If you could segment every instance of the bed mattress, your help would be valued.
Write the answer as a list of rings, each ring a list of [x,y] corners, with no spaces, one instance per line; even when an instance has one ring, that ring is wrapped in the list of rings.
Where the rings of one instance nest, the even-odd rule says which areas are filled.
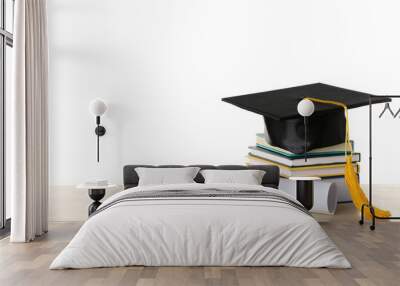
[[[110,267],[138,265],[151,266],[277,266],[351,268],[350,264],[343,254],[330,239],[315,219],[294,198],[279,190],[260,186],[229,184],[195,184],[188,184],[138,187],[125,190],[107,199],[100,207],[84,224],[72,240],[51,264],[50,269]]]

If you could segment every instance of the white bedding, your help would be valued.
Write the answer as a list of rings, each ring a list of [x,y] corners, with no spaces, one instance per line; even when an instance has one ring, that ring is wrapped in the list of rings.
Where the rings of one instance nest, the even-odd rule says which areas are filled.
[[[69,244],[51,264],[50,269],[104,267],[135,265],[156,266],[203,266],[207,265],[222,266],[280,266],[350,268],[350,264],[316,221],[309,215],[289,205],[270,201],[242,198],[236,199],[228,198],[216,198],[154,199],[135,201],[124,201],[106,208],[87,220]],[[201,190],[205,188],[216,188],[229,191],[236,190],[265,190],[293,198],[281,191],[254,185],[208,184],[182,184],[178,185],[152,186],[137,187],[116,194],[105,201],[100,208],[130,192],[174,190]]]

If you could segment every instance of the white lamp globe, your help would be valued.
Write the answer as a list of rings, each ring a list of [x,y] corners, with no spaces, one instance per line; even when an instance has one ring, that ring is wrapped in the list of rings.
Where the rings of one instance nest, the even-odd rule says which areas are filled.
[[[307,99],[304,99],[300,101],[297,106],[297,110],[299,114],[305,117],[311,116],[314,112],[315,109],[314,104],[311,100]]]
[[[107,108],[106,104],[100,99],[98,98],[93,100],[92,100],[89,105],[89,111],[95,116],[100,116],[104,114],[106,112]]]

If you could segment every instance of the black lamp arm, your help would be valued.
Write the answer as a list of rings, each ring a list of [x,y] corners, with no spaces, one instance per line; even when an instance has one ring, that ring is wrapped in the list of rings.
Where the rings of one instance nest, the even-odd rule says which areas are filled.
[[[102,126],[100,124],[100,116],[96,116],[96,123],[97,127],[95,129],[95,133],[97,136],[97,162],[99,162],[99,137],[104,135],[106,133],[106,129]]]
[[[305,162],[307,162],[307,127],[308,121],[307,116],[304,116],[304,134],[305,132],[304,139],[304,154]]]

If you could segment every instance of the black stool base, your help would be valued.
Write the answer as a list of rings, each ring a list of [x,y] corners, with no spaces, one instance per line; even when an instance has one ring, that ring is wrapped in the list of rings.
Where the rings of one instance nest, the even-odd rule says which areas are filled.
[[[308,210],[311,210],[313,206],[314,199],[313,182],[312,180],[300,180],[296,181],[296,196],[298,201],[302,203],[304,207]]]
[[[100,200],[105,196],[106,189],[89,189],[88,192],[90,198],[95,201],[88,207],[88,213],[89,217],[93,212],[95,212],[97,209],[101,204]]]

